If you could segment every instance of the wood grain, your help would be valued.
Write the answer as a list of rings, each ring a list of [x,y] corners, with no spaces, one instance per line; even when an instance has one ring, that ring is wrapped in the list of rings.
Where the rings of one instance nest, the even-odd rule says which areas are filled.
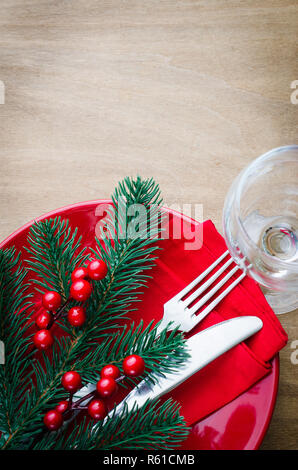
[[[29,220],[45,212],[70,203],[109,196],[114,184],[125,175],[153,176],[160,183],[166,204],[200,203],[204,204],[204,218],[212,218],[221,231],[221,215],[225,195],[233,179],[244,166],[263,152],[280,145],[297,142],[298,105],[290,103],[291,83],[298,78],[297,55],[298,9],[297,0],[225,0],[183,0],[121,0],[55,0],[2,0],[0,20],[0,79],[5,83],[6,101],[0,108],[1,209],[0,232],[1,239]],[[298,312],[282,316],[281,321],[289,334],[289,345],[282,351],[280,388],[274,416],[262,449],[297,449],[298,427],[298,366],[291,363],[291,341],[298,339]]]

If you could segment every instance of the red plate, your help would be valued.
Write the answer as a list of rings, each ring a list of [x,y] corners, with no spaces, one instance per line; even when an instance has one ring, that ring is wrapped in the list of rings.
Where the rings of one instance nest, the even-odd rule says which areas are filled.
[[[183,445],[183,449],[195,450],[208,449],[235,449],[239,450],[243,449],[248,450],[256,449],[260,446],[270,422],[276,399],[278,386],[279,372],[279,359],[278,355],[273,359],[271,373],[233,401],[192,426],[190,436]],[[73,205],[62,208],[39,217],[37,221],[60,215],[64,218],[68,218],[72,226],[79,228],[79,232],[83,237],[83,243],[87,246],[93,245],[94,241],[95,228],[100,219],[100,211],[96,210],[100,204],[108,204],[110,200],[98,200]],[[13,245],[19,250],[24,251],[28,232],[33,222],[29,222],[7,238],[0,244],[0,248],[7,248]],[[177,212],[170,211],[174,217],[190,221],[191,219]]]

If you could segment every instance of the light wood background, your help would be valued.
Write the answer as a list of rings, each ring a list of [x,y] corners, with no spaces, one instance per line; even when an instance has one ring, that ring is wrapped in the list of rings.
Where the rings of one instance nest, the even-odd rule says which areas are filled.
[[[290,103],[291,83],[298,78],[297,55],[298,23],[298,0],[207,0],[203,1],[181,0],[0,0],[0,78],[6,87],[6,103],[0,106],[0,189],[1,207],[0,236],[1,240],[29,220],[45,212],[70,203],[109,196],[116,182],[126,175],[153,176],[160,183],[166,204],[204,203],[204,218],[212,218],[221,231],[221,215],[225,195],[231,183],[240,170],[256,157],[273,147],[297,142],[298,105]],[[262,449],[298,449],[298,366],[291,363],[291,342],[298,338],[298,312],[279,317],[289,336],[289,345],[281,353],[280,389],[273,419],[263,444]]]

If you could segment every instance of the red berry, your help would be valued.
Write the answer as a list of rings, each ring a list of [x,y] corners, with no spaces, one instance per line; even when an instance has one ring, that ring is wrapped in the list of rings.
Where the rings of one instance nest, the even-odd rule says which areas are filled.
[[[65,412],[68,408],[69,402],[65,400],[62,401],[61,400],[55,408],[55,410],[61,413],[61,414]]]
[[[87,300],[90,296],[92,291],[91,284],[87,281],[83,279],[82,279],[75,281],[71,286],[70,293],[72,298],[78,301],[83,301]]]
[[[100,397],[105,398],[112,396],[116,391],[118,388],[117,384],[115,380],[107,377],[108,378],[102,378],[98,381],[96,386],[97,392],[98,393]]]
[[[88,406],[88,413],[93,419],[98,420],[103,420],[106,415],[106,411],[104,403],[100,400],[99,399],[95,399],[91,401]]]
[[[88,274],[91,279],[95,280],[99,280],[103,279],[106,275],[108,271],[106,263],[102,260],[98,259],[97,260],[91,261],[88,266]]]
[[[131,356],[126,357],[123,362],[123,368],[125,375],[133,377],[135,377],[139,376],[143,374],[145,369],[145,364],[143,358],[137,355],[129,355]]]
[[[56,430],[60,428],[63,422],[63,418],[61,413],[58,411],[54,409],[47,412],[44,417],[44,423],[47,428],[52,431],[52,430]]]
[[[79,373],[75,371],[70,371],[63,374],[62,379],[62,385],[67,391],[72,392],[72,393],[77,391],[82,385],[81,377]]]
[[[120,371],[118,367],[114,365],[110,364],[105,366],[104,366],[102,370],[101,371],[101,378],[111,378],[115,380],[116,379],[119,377],[120,377]]]
[[[78,267],[72,272],[71,277],[72,282],[76,282],[75,281],[80,279],[84,279],[88,277],[88,272],[87,268],[83,267]]]
[[[53,291],[49,291],[45,293],[42,298],[42,302],[45,309],[52,311],[55,311],[60,307],[61,303],[61,295],[57,292]]]
[[[83,325],[86,319],[85,309],[83,307],[79,306],[74,306],[76,307],[71,308],[68,313],[68,319],[69,323],[73,326],[78,327]]]
[[[51,314],[47,312],[42,312],[44,313],[39,314],[35,322],[38,329],[47,329],[50,323],[52,318]]]
[[[42,329],[35,333],[35,334],[33,338],[33,341],[37,349],[41,350],[45,350],[52,346],[53,342],[54,342],[53,337],[50,331],[46,329]]]

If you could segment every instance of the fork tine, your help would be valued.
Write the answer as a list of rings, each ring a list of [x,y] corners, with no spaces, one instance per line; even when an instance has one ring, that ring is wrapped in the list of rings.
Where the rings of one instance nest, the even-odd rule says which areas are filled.
[[[232,283],[217,297],[198,315],[196,316],[197,320],[197,324],[205,318],[216,306],[236,285],[240,283],[242,279],[246,276],[246,272],[242,272],[242,274]],[[196,304],[192,309],[189,309],[193,315],[194,313],[197,309]]]
[[[233,260],[231,257],[222,267],[218,270],[203,284],[194,292],[188,297],[183,301],[184,305],[187,306],[189,305],[200,295],[212,284],[213,284],[216,279],[224,272],[226,268],[232,264]],[[213,292],[216,292],[217,288],[216,290]]]
[[[232,276],[238,269],[240,269],[238,265],[226,274],[224,278],[220,281],[204,296],[194,305],[189,310],[193,313],[194,313],[200,308],[224,285]]]
[[[202,273],[195,279],[171,299],[171,301],[174,301],[182,299],[185,295],[189,292],[200,282],[221,262],[229,253],[228,249],[226,252],[225,252],[212,264]]]

